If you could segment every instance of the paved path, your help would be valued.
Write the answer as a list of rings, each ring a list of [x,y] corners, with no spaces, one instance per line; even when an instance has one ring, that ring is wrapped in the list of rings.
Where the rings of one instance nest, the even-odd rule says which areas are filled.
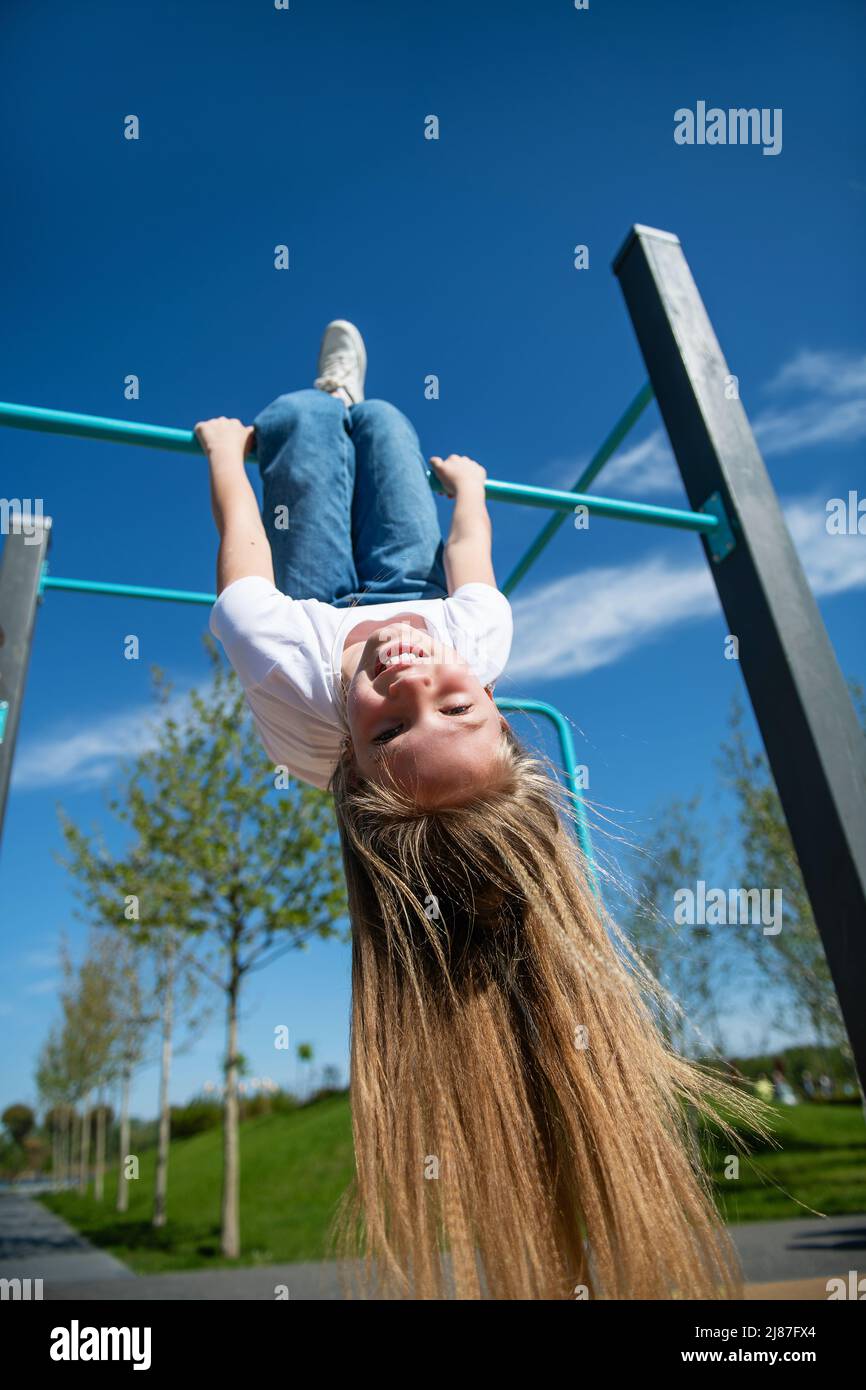
[[[827,1277],[855,1269],[866,1275],[866,1215],[741,1224],[730,1227],[748,1282],[762,1282]]]
[[[118,1281],[132,1284],[136,1282],[134,1274],[115,1257],[97,1249],[65,1222],[37,1201],[25,1196],[2,1194],[0,1198],[0,1278],[43,1279],[47,1297],[50,1286],[60,1282],[69,1287],[97,1282]]]
[[[332,1301],[343,1299],[336,1265],[329,1263],[296,1263],[236,1269],[202,1270],[141,1276],[133,1279],[111,1280],[90,1285],[52,1283],[45,1286],[45,1299],[131,1300],[138,1301],[164,1300],[181,1301],[218,1300],[229,1301],[275,1301],[278,1288],[285,1288],[291,1301],[303,1300]]]
[[[118,1259],[96,1249],[37,1201],[18,1196],[0,1196],[0,1278],[43,1278],[46,1300],[275,1300],[279,1286],[286,1286],[290,1300],[340,1300],[343,1296],[337,1266],[331,1263],[298,1263],[235,1269],[203,1270],[135,1277]],[[846,1275],[850,1269],[866,1274],[866,1216],[753,1223],[730,1227],[749,1284],[771,1285],[786,1281],[809,1281],[816,1297],[824,1296],[821,1281],[832,1275]]]

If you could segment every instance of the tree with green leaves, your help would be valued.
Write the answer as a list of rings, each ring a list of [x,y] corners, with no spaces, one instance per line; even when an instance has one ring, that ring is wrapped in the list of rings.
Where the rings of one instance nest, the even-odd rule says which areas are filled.
[[[133,901],[136,939],[164,945],[164,959],[192,967],[221,989],[225,1003],[222,1253],[231,1259],[240,1256],[238,1086],[241,1058],[238,1035],[241,992],[247,979],[286,952],[304,948],[310,939],[343,935],[346,904],[338,835],[329,797],[272,767],[262,749],[242,689],[208,637],[205,643],[211,666],[211,683],[178,699],[161,670],[153,671],[158,718],[153,743],[127,770],[121,794],[114,797],[111,807],[132,833],[132,845],[119,860],[74,834],[76,871],[84,876],[86,898],[102,921],[127,929]]]
[[[707,834],[700,817],[700,801],[697,795],[684,802],[676,797],[661,807],[655,819],[655,829],[642,848],[637,865],[637,884],[624,915],[627,932],[648,967],[666,990],[670,1001],[668,1010],[657,1019],[667,1041],[678,1051],[702,1052],[722,1047],[718,1007],[719,989],[729,964],[729,944],[725,937],[705,924],[683,925],[674,922],[675,894],[683,888],[694,888],[706,858]]]
[[[61,810],[60,817],[67,853],[59,860],[75,879],[78,898],[90,923],[106,931],[117,953],[116,991],[122,1002],[118,1009],[116,1069],[122,1086],[121,1113],[120,1172],[117,1209],[128,1209],[128,1096],[132,1073],[151,1029],[158,1026],[160,1055],[157,1144],[152,1219],[153,1228],[162,1228],[167,1222],[168,1167],[170,1143],[170,1080],[179,1022],[185,1022],[191,1035],[199,1020],[188,1017],[200,990],[194,962],[181,948],[183,937],[174,924],[181,883],[171,881],[171,864],[162,862],[155,870],[137,837],[136,808],[131,808],[124,793],[108,796],[109,811],[133,830],[133,837],[123,854],[113,855],[100,832],[88,835]],[[124,790],[133,784],[138,766],[134,763],[120,778]]]
[[[77,1094],[84,1101],[80,1158],[80,1190],[86,1191],[91,1173],[90,1156],[91,1131],[95,1129],[95,1162],[93,1171],[96,1200],[103,1198],[106,1142],[106,1119],[105,1092],[115,1075],[117,1038],[119,1030],[118,1005],[115,984],[115,943],[103,934],[92,932],[85,956],[76,970],[64,945],[61,950],[64,979],[61,995],[64,1022],[61,1045],[69,1050],[70,1072],[76,1079]]]
[[[117,933],[118,958],[116,965],[121,1002],[116,1043],[118,1072],[120,1083],[120,1105],[118,1147],[118,1172],[116,1208],[120,1213],[129,1209],[129,1181],[126,1167],[130,1158],[130,1093],[133,1074],[144,1059],[147,1042],[152,1029],[159,1021],[158,997],[149,996],[142,979],[144,949],[136,943],[130,933]]]
[[[311,1089],[312,1065],[314,1054],[313,1046],[310,1042],[299,1043],[297,1050],[297,1055],[298,1061],[306,1068],[307,1076],[304,1087],[304,1091],[305,1097],[309,1095]]]
[[[69,1117],[64,1168],[67,1181],[72,1178],[77,1166],[77,1188],[82,1191],[84,1166],[81,1160],[85,1129],[84,1101],[89,1083],[89,1066],[84,1039],[77,1033],[75,1012],[70,1002],[74,997],[74,972],[65,941],[61,941],[60,956],[64,979],[64,987],[60,993],[61,1020],[57,1034],[56,1049],[53,1054],[65,1103],[69,1109]]]
[[[775,935],[754,934],[746,938],[767,983],[785,997],[786,1026],[791,1027],[791,1006],[802,1024],[809,1025],[817,1043],[828,1046],[839,1045],[847,1055],[850,1049],[836,994],[780,800],[763,746],[753,747],[746,735],[743,706],[736,699],[732,705],[729,736],[724,744],[719,766],[723,777],[735,794],[738,821],[741,882],[781,890],[783,909],[782,929]],[[853,684],[852,692],[864,722],[864,712],[862,688]]]
[[[36,1118],[32,1109],[24,1103],[17,1103],[7,1106],[0,1117],[3,1125],[16,1145],[22,1146],[25,1140],[34,1128]]]
[[[87,1100],[93,1079],[90,1059],[88,1055],[86,1031],[79,1030],[78,988],[75,969],[66,941],[62,939],[60,947],[60,959],[63,982],[60,992],[61,1020],[59,1035],[59,1054],[62,1060],[62,1070],[66,1097],[73,1113],[70,1130],[68,1171],[72,1175],[73,1163],[77,1164],[77,1188],[80,1194],[86,1190],[89,1176],[89,1150],[90,1128],[87,1110]]]
[[[66,1185],[71,1164],[69,1149],[73,1111],[70,1101],[71,1090],[60,1030],[55,1024],[51,1029],[38,1057],[36,1071],[37,1090],[45,1110],[44,1123],[52,1142],[52,1169],[55,1187],[59,1189]]]

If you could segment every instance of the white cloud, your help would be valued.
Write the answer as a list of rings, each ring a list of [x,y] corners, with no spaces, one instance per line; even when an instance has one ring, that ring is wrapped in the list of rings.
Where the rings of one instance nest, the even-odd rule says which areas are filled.
[[[13,789],[20,791],[72,784],[82,788],[92,787],[103,782],[115,772],[120,759],[133,758],[155,745],[158,727],[153,704],[147,704],[89,723],[63,721],[42,738],[25,743],[17,753],[13,776]],[[167,712],[177,719],[186,706],[186,696],[176,695],[168,703]]]
[[[765,390],[772,393],[782,393],[792,390],[808,390],[830,396],[845,397],[858,394],[866,394],[866,355],[860,356],[848,353],[804,349],[782,367],[766,385]]]
[[[602,471],[593,490],[605,495],[632,495],[667,494],[682,491],[682,484],[676,462],[665,431],[658,427],[644,441],[616,453]]]
[[[791,501],[784,506],[785,518],[814,594],[819,597],[828,596],[857,588],[866,587],[866,537],[859,535],[829,535],[826,528],[826,497],[816,495],[810,498],[802,498]]]
[[[538,485],[551,488],[555,490],[570,491],[575,490],[575,482],[582,474],[589,460],[587,455],[579,458],[571,457],[558,457],[549,461],[538,470],[532,481]]]
[[[767,457],[778,457],[817,445],[854,443],[866,437],[866,356],[848,352],[804,349],[783,365],[761,390],[773,401],[750,415],[752,426],[761,451]],[[618,451],[602,471],[593,489],[605,495],[667,496],[683,489],[677,467],[665,430],[658,427],[642,441]]]
[[[784,409],[763,410],[752,421],[754,433],[759,446],[765,457],[785,455],[820,444],[842,444],[855,442],[866,436],[866,400],[843,400],[832,403],[822,399],[803,402]]]
[[[60,981],[56,978],[45,978],[24,987],[23,994],[32,997],[37,997],[56,994],[60,988]]]
[[[56,948],[41,950],[37,949],[28,951],[21,959],[21,963],[28,969],[52,969],[58,967],[58,953]]]
[[[866,436],[866,356],[845,352],[803,349],[780,368],[763,390],[777,401],[753,415],[753,428],[761,450],[768,457],[786,455],[815,445],[852,443]]]
[[[716,601],[713,584],[703,559],[686,564],[658,555],[629,565],[602,567],[568,576],[541,587],[514,602],[515,637],[507,676],[525,680],[531,677],[556,678],[585,673],[618,660],[652,638],[687,620],[712,614]]]
[[[17,791],[74,782],[86,786],[101,782],[120,756],[134,755],[152,744],[153,735],[148,725],[153,713],[151,705],[113,716],[85,726],[76,725],[75,729],[59,727],[55,732],[37,741],[26,744],[16,758],[13,786]]]
[[[514,601],[515,639],[506,675],[517,680],[552,679],[584,674],[622,659],[655,638],[691,620],[705,618],[720,610],[710,571],[702,556],[683,560],[658,553],[630,564],[597,568],[569,575],[533,590]],[[812,589],[819,598],[866,586],[866,544],[863,537],[827,535],[825,501],[817,496],[790,500],[783,511]]]

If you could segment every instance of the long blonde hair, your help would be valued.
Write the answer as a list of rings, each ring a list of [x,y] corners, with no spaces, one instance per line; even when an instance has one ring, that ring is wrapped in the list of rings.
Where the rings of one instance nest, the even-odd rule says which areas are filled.
[[[689,1107],[719,1123],[718,1107],[760,1128],[755,1102],[713,1073],[674,1054],[653,1019],[664,994],[593,896],[559,791],[542,764],[524,750],[506,725],[498,776],[474,802],[425,812],[393,786],[372,785],[358,776],[347,753],[332,779],[353,923],[351,1089],[356,1176],[340,1215],[341,1249],[367,1256],[365,1295],[419,1299],[722,1298],[742,1296],[735,1251],[715,1211],[686,1115]]]

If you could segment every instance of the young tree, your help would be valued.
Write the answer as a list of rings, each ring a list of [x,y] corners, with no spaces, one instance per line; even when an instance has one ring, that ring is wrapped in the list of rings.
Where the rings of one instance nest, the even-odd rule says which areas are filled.
[[[4,1126],[15,1144],[21,1146],[34,1127],[36,1118],[32,1109],[24,1103],[17,1103],[7,1106],[0,1117]]]
[[[38,1057],[36,1073],[37,1090],[44,1104],[49,1107],[45,1117],[46,1126],[52,1137],[55,1175],[58,1187],[66,1187],[72,1177],[77,1129],[81,1140],[82,1128],[77,1108],[89,1083],[87,1076],[86,1042],[78,1032],[72,1003],[75,997],[75,977],[65,944],[61,942],[60,952],[66,987],[61,997],[62,1020],[52,1027]]]
[[[95,1124],[95,1155],[94,1176],[95,1194],[98,1200],[103,1198],[106,1137],[106,1109],[103,1094],[114,1076],[115,1050],[118,1031],[114,943],[103,934],[91,933],[87,953],[76,971],[64,946],[61,951],[65,982],[61,994],[64,1022],[62,1047],[67,1048],[71,1074],[77,1078],[79,1096],[96,1095],[96,1103],[84,1107],[82,1118],[82,1137],[80,1163],[80,1187],[85,1191],[89,1182],[91,1129]]]
[[[147,1000],[141,976],[143,951],[128,934],[118,934],[118,974],[122,997],[117,1040],[117,1064],[120,1080],[120,1107],[118,1149],[118,1172],[116,1208],[119,1212],[127,1212],[129,1201],[129,1182],[127,1174],[127,1164],[130,1157],[130,1092],[133,1073],[143,1060],[148,1036],[160,1016],[154,1006],[155,1000]]]
[[[61,811],[60,816],[67,854],[59,860],[76,879],[76,891],[90,921],[99,925],[112,941],[118,954],[117,992],[119,1000],[115,1064],[126,1099],[122,1101],[121,1173],[118,1190],[118,1210],[127,1210],[128,1091],[136,1054],[150,1028],[158,1024],[160,1032],[160,1059],[157,1144],[152,1222],[155,1229],[165,1226],[167,1218],[168,1167],[170,1143],[170,1081],[178,1019],[185,1019],[199,988],[192,961],[179,949],[182,936],[175,925],[176,903],[182,895],[182,880],[171,883],[171,863],[151,864],[137,837],[124,854],[112,855],[100,833],[90,837]],[[109,797],[110,810],[136,831],[138,810],[121,795]],[[149,978],[145,991],[131,963],[136,959]],[[133,786],[135,765],[126,772],[127,787]]]
[[[53,1026],[39,1054],[36,1071],[37,1090],[45,1110],[45,1126],[52,1140],[52,1167],[55,1189],[63,1189],[67,1180],[67,1139],[72,1116],[72,1108],[69,1103],[70,1089],[63,1053],[61,1036],[58,1028]]]
[[[339,933],[338,922],[345,912],[345,894],[336,829],[329,798],[275,770],[262,751],[242,691],[209,643],[213,677],[207,692],[191,691],[186,717],[165,719],[158,747],[147,760],[135,792],[161,813],[149,845],[158,858],[165,842],[183,846],[185,920],[188,931],[203,939],[200,967],[222,989],[225,999],[226,1049],[224,1063],[224,1152],[221,1249],[226,1257],[240,1255],[238,1089],[241,1060],[238,1039],[239,1008],[243,984],[250,973],[264,968],[285,951],[303,947],[311,937],[325,938]]]
[[[212,675],[210,684],[179,703],[161,671],[153,672],[159,717],[154,744],[130,766],[122,794],[110,804],[135,837],[133,848],[120,865],[103,852],[88,873],[88,896],[104,921],[116,920],[120,891],[136,899],[138,938],[170,942],[164,957],[195,969],[221,988],[225,999],[224,1140],[221,1249],[230,1259],[240,1255],[238,1096],[240,1057],[238,1041],[239,1011],[244,981],[288,950],[303,948],[311,938],[341,935],[345,893],[336,827],[329,797],[273,768],[263,752],[241,688],[207,638]]]
[[[96,1139],[94,1192],[95,1199],[101,1202],[104,1198],[104,1184],[108,1138],[114,1118],[112,1107],[105,1100],[105,1086],[100,1086],[99,1099],[93,1113],[93,1118],[95,1123]]]
[[[156,970],[156,995],[160,1002],[160,1021],[161,1029],[157,1156],[156,1160],[152,1224],[156,1229],[165,1226],[167,1218],[168,1169],[170,1146],[171,1109],[170,1104],[170,1081],[176,1022],[176,997],[178,981],[178,934],[173,925],[164,920],[157,904],[152,902],[152,915],[146,918],[145,939],[153,946]]]
[[[306,1073],[306,1077],[304,1083],[304,1097],[308,1099],[312,1086],[312,1064],[314,1056],[314,1051],[313,1046],[310,1042],[299,1043],[297,1050],[297,1057],[299,1061],[305,1069]]]
[[[79,1025],[80,1018],[79,993],[77,975],[66,942],[61,940],[60,955],[63,983],[60,992],[61,1015],[60,1036],[60,1050],[68,1100],[72,1110],[72,1122],[70,1127],[69,1172],[73,1171],[73,1156],[77,1153],[77,1187],[80,1195],[86,1191],[89,1179],[89,1153],[90,1127],[87,1106],[87,1099],[93,1080],[91,1060],[88,1055],[86,1032]]]
[[[668,1041],[678,1051],[704,1051],[721,1046],[718,1006],[719,991],[727,966],[727,941],[705,924],[681,925],[674,922],[675,894],[680,889],[694,889],[707,855],[706,836],[699,814],[699,797],[684,802],[675,797],[658,811],[655,831],[643,847],[638,864],[637,887],[625,916],[627,932],[643,959],[670,996],[670,1007],[657,1021]]]
[[[735,795],[739,825],[741,882],[751,886],[782,891],[782,929],[776,934],[751,933],[746,939],[766,982],[786,999],[787,1027],[791,1026],[790,1008],[802,1023],[810,1025],[816,1040],[826,1045],[839,1045],[848,1053],[849,1046],[836,994],[798,864],[796,853],[763,747],[753,749],[746,738],[743,707],[736,699],[732,706],[729,737],[723,746],[719,769]]]

